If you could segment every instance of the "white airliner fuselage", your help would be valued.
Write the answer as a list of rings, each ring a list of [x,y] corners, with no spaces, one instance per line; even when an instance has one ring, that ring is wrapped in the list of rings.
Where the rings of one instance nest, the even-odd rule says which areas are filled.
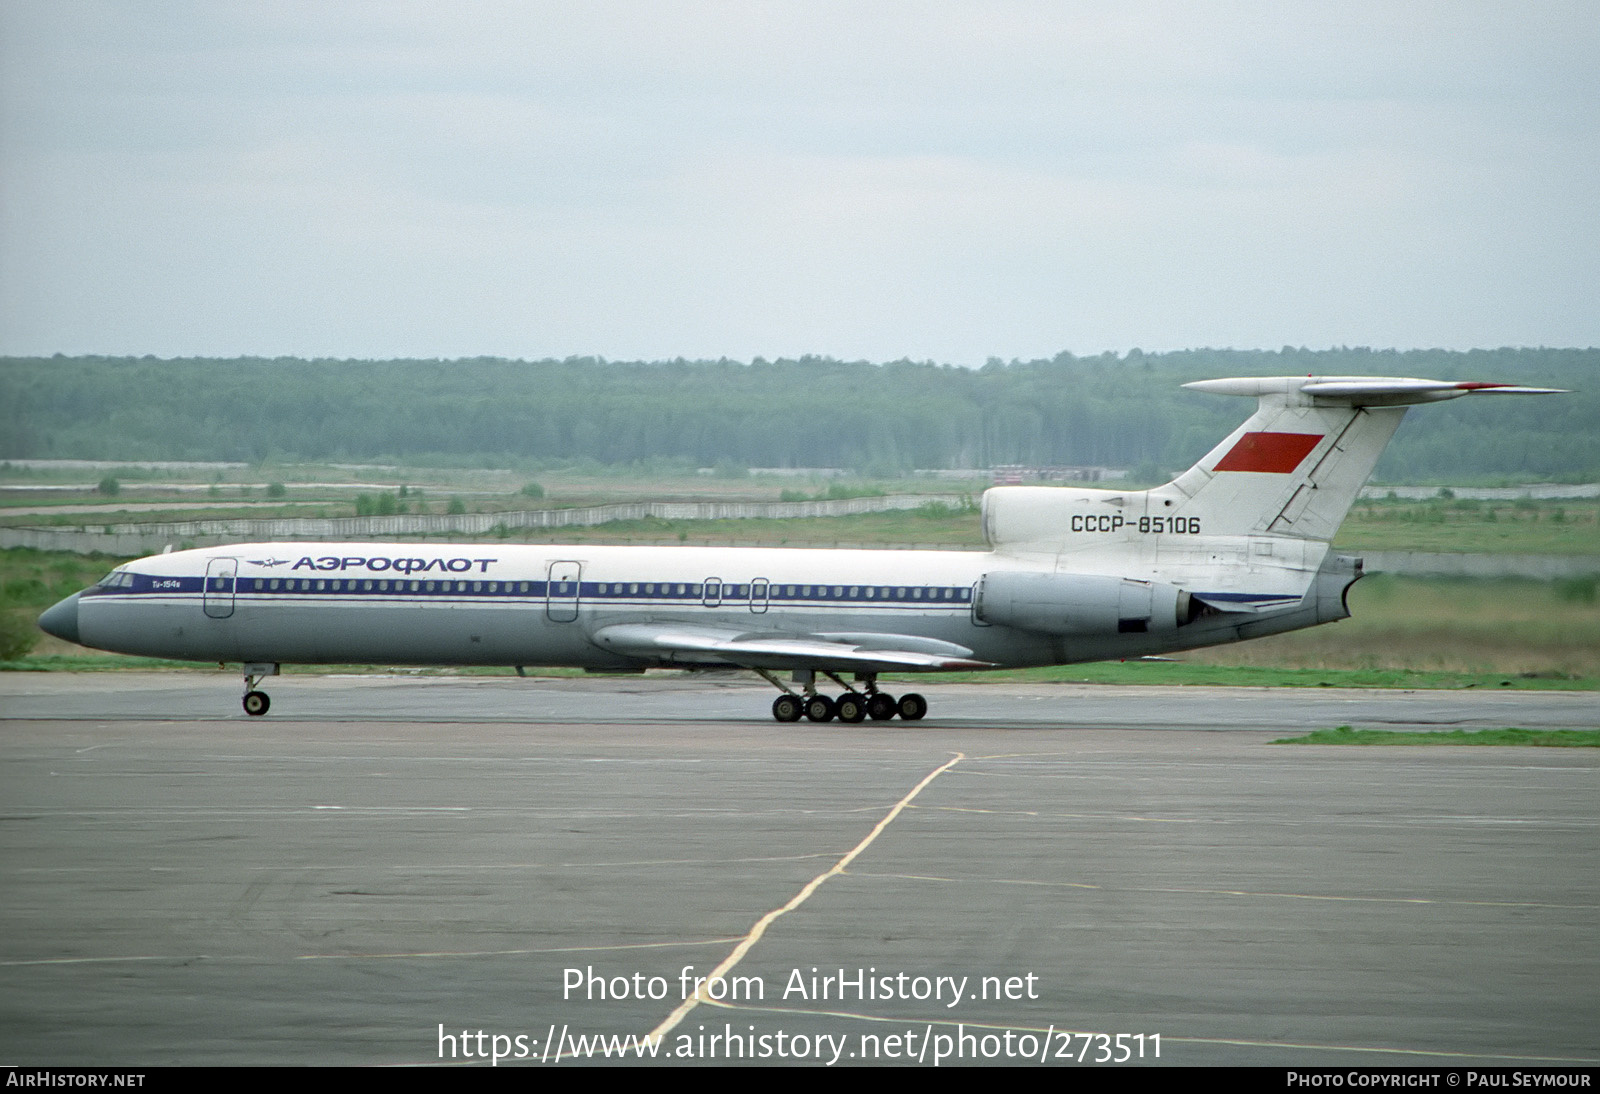
[[[1344,618],[1346,591],[1361,574],[1360,560],[1331,554],[1327,545],[1408,405],[1475,392],[1537,393],[1544,389],[1386,378],[1301,378],[1211,380],[1190,387],[1259,398],[1257,413],[1178,480],[1149,491],[1011,487],[990,490],[983,500],[984,531],[992,549],[982,552],[346,543],[265,543],[195,549],[135,560],[46,612],[39,623],[47,632],[90,647],[174,659],[243,662],[248,713],[265,713],[269,702],[254,684],[284,663],[387,663],[441,665],[557,665],[626,672],[652,667],[739,667],[759,672],[782,691],[772,707],[777,719],[921,718],[927,705],[918,695],[891,697],[877,690],[876,674],[1044,665],[1146,655],[1236,641]],[[815,691],[818,672],[845,689],[837,701]],[[780,681],[778,672],[792,672],[799,694]]]

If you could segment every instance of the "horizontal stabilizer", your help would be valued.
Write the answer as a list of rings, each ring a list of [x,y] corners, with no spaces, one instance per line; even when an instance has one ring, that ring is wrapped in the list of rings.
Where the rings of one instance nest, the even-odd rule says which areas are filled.
[[[1396,406],[1445,400],[1471,394],[1560,394],[1565,390],[1527,387],[1503,383],[1443,381],[1415,378],[1342,376],[1258,377],[1228,378],[1193,382],[1182,386],[1207,393],[1261,397],[1270,395],[1303,396],[1323,404],[1334,403],[1355,406]]]

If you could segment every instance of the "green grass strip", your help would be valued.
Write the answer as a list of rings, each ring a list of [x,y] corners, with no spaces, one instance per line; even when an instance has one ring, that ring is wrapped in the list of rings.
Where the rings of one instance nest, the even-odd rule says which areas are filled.
[[[979,682],[1072,683],[1129,685],[1256,687],[1308,687],[1418,689],[1600,690],[1600,678],[1556,673],[1479,673],[1399,669],[1310,669],[1215,665],[1151,660],[1147,661],[1104,662],[973,673],[946,673],[919,677],[912,674],[885,675],[905,691],[915,682]]]
[[[1478,730],[1429,731],[1355,730],[1349,724],[1332,729],[1315,731],[1305,736],[1275,740],[1273,744],[1372,745],[1461,745],[1539,747],[1600,747],[1600,730],[1536,730],[1517,728]]]

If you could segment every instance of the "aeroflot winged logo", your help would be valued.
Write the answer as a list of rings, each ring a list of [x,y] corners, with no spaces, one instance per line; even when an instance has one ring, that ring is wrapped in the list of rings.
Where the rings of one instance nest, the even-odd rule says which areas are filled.
[[[287,564],[287,559],[268,558],[260,560],[246,560],[249,564],[262,567],[269,568]]]
[[[1213,471],[1292,473],[1324,437],[1319,435],[1273,432],[1248,432],[1235,445],[1214,467]]]

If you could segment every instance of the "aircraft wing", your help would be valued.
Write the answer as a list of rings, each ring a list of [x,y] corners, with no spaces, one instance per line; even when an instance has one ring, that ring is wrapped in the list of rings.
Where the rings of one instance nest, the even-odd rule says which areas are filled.
[[[954,644],[919,636],[891,634],[795,634],[661,622],[617,624],[600,628],[590,637],[597,645],[622,655],[682,664],[725,664],[749,668],[782,669],[801,668],[859,672],[976,669],[995,667],[992,663],[975,659],[971,650]]]

